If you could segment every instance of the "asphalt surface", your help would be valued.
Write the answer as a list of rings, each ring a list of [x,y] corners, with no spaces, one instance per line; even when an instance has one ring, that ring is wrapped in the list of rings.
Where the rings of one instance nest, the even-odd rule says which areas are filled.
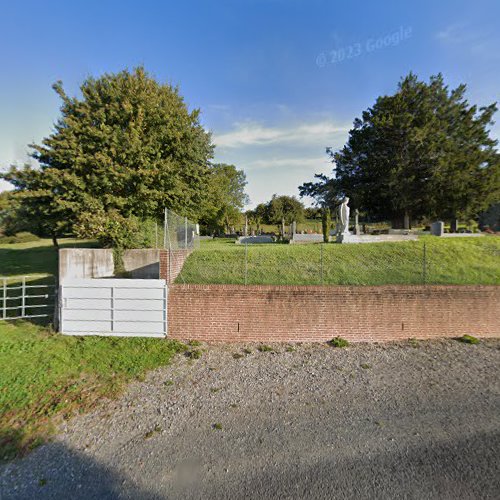
[[[340,350],[320,345],[301,345],[290,353],[284,345],[273,346],[277,352],[258,352],[255,346],[205,346],[202,358],[193,362],[179,356],[172,365],[152,372],[144,382],[134,383],[118,401],[104,401],[94,413],[76,417],[63,426],[54,440],[24,458],[0,467],[0,498],[5,499],[24,498],[49,499],[125,498],[136,499],[195,498],[204,499],[330,498],[500,499],[500,341],[486,341],[477,346],[451,341],[355,346]]]

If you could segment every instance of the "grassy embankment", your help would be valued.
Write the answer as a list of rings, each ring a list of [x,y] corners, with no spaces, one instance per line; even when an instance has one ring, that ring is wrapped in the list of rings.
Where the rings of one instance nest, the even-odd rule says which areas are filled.
[[[500,284],[500,236],[441,238],[427,236],[415,241],[402,242],[340,245],[334,244],[289,245],[283,244],[261,245],[247,245],[248,262],[245,266],[245,245],[235,245],[233,240],[219,240],[203,241],[200,248],[189,257],[177,282],[194,283],[217,283],[240,284],[245,282],[245,267],[248,284],[271,284],[310,285],[315,284],[348,285],[419,284],[424,282],[430,284]]]
[[[127,381],[143,377],[146,371],[168,363],[176,352],[184,349],[183,344],[158,339],[85,337],[67,337],[54,333],[49,327],[19,320],[15,321],[0,321],[0,460],[10,459],[42,443],[50,434],[58,420],[90,408],[103,396],[112,397],[118,394]],[[19,244],[0,245],[0,276],[8,276],[15,280],[17,276],[29,274],[39,280],[53,277],[57,264],[57,256],[49,240],[40,240],[35,242]],[[82,245],[82,242],[66,241],[65,246]],[[84,242],[87,247],[92,243]]]

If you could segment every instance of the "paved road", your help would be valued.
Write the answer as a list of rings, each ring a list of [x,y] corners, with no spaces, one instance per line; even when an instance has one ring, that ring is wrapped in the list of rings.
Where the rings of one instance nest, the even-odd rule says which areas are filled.
[[[287,352],[284,346],[276,346],[278,353],[256,351],[235,360],[234,353],[243,353],[241,346],[207,348],[201,360],[191,362],[179,357],[174,365],[153,372],[145,382],[133,384],[118,402],[106,402],[94,413],[73,419],[50,444],[38,449],[26,458],[0,468],[0,498],[23,498],[129,498],[133,499],[194,498],[206,499],[329,498],[403,498],[470,499],[500,497],[500,341],[491,341],[475,346],[445,341],[379,346],[361,345],[340,350],[320,346],[300,345],[295,352]]]

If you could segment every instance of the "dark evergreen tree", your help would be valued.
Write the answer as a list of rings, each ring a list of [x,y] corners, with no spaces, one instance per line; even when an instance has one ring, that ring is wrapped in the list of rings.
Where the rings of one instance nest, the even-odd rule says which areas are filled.
[[[328,148],[327,152],[334,165],[334,177],[319,176],[319,182],[303,184],[300,189],[301,195],[315,196],[319,204],[335,205],[345,194],[351,198],[351,207],[362,209],[372,218],[402,220],[406,214],[411,220],[426,216],[436,218],[472,218],[500,196],[500,164],[495,142],[488,134],[496,108],[496,103],[480,109],[470,105],[465,98],[465,84],[450,91],[440,75],[432,77],[428,83],[420,81],[411,73],[399,83],[398,91],[394,95],[379,97],[373,107],[363,112],[362,117],[355,120],[346,145],[339,152]]]

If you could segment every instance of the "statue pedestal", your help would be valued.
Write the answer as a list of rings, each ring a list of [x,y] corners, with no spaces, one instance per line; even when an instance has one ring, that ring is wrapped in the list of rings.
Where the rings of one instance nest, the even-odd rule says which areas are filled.
[[[348,232],[343,232],[345,233],[340,233],[336,235],[336,243],[348,243],[353,239],[353,235],[352,234]]]

